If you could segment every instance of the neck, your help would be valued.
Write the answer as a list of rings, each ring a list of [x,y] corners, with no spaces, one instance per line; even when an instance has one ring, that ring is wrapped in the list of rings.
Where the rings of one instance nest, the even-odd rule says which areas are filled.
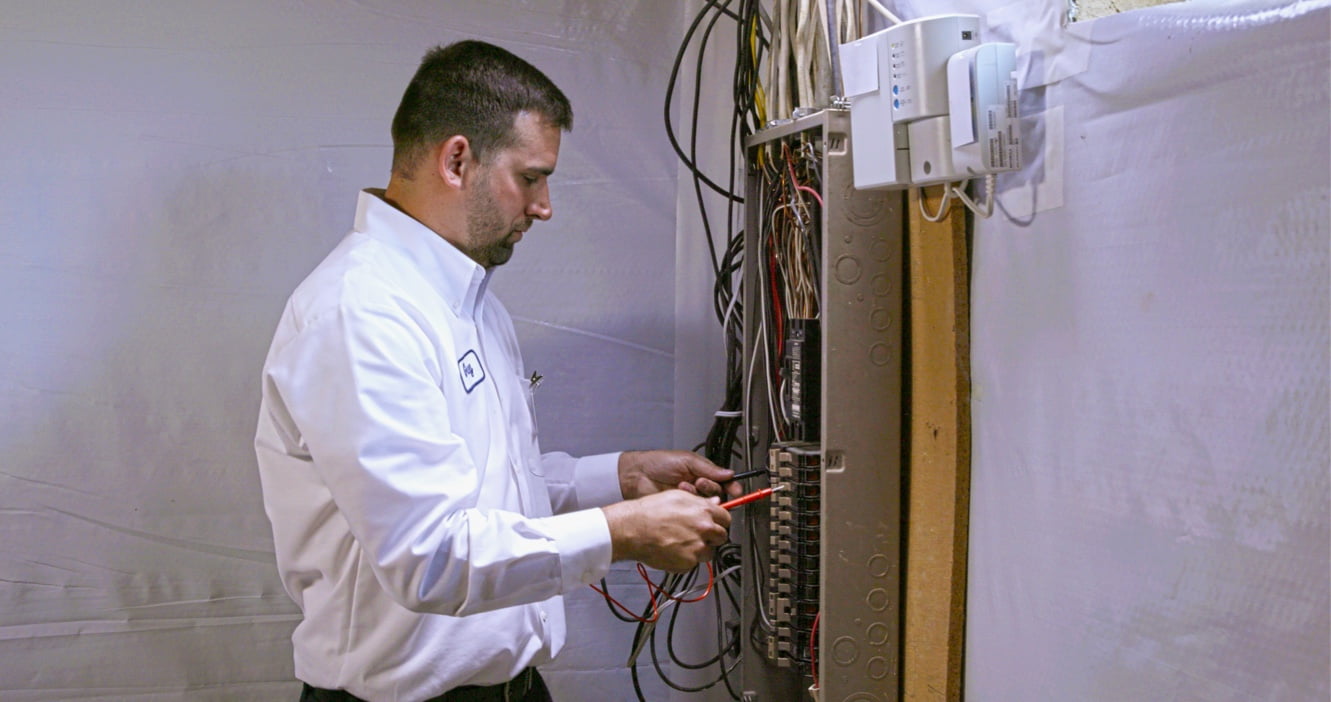
[[[454,242],[458,235],[456,223],[461,207],[453,202],[448,193],[434,191],[418,177],[408,179],[394,172],[383,194],[383,200],[414,219],[447,241]]]

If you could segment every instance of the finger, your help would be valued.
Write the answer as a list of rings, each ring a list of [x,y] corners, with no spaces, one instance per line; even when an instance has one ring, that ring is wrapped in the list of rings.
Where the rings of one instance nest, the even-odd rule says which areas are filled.
[[[734,481],[726,484],[724,488],[727,495],[731,498],[738,498],[744,494],[744,485],[738,481]]]
[[[718,502],[713,502],[709,507],[708,511],[714,523],[723,530],[728,530],[731,524],[732,519],[731,514],[728,510],[720,507]],[[711,498],[715,500],[720,498]]]
[[[721,486],[714,481],[704,478],[697,478],[692,485],[696,488],[697,494],[708,496],[714,496],[719,495],[722,491]]]
[[[687,467],[693,475],[712,480],[718,483],[724,482],[734,476],[733,472],[729,469],[718,466],[702,456],[695,454],[690,454]]]
[[[694,485],[690,483],[685,481],[686,482],[680,482],[677,487],[681,490],[695,495],[699,494],[698,490],[696,489]]]

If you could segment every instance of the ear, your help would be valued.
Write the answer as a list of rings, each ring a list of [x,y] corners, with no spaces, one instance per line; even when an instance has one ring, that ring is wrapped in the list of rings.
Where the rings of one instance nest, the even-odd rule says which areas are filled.
[[[468,139],[461,135],[455,135],[441,143],[436,155],[436,172],[447,186],[461,189],[465,181],[477,164]]]

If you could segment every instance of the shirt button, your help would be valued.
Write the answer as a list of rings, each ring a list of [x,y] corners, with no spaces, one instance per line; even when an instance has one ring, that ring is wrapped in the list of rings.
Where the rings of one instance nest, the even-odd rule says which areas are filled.
[[[543,623],[547,622],[548,618],[548,614],[544,611],[540,611],[540,618]]]

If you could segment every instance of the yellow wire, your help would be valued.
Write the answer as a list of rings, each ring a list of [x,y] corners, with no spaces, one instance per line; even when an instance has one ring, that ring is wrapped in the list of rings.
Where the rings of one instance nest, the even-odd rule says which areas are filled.
[[[755,75],[754,83],[755,87],[755,106],[757,115],[760,123],[757,127],[761,128],[763,124],[766,124],[766,96],[761,83],[760,72],[757,66],[758,49],[757,48],[757,35],[758,23],[756,17],[751,26],[749,37],[751,54],[754,60]]]

